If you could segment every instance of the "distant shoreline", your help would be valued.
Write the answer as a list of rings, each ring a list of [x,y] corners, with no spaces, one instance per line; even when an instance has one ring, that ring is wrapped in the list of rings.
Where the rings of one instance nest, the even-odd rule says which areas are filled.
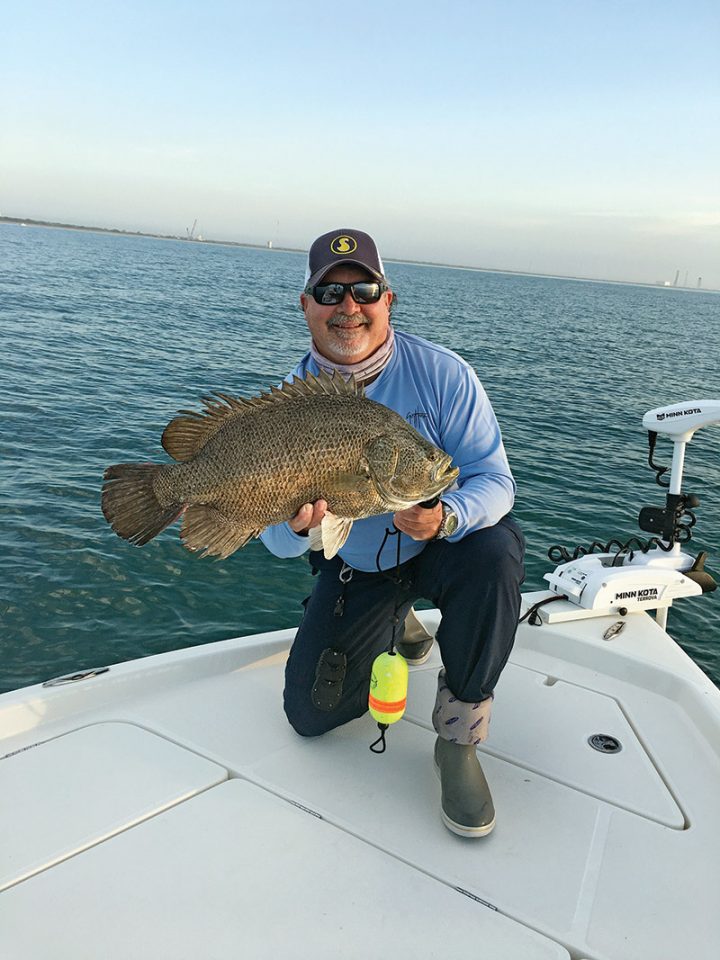
[[[285,247],[226,240],[202,239],[131,230],[73,224],[16,217],[0,216],[0,222],[15,225],[63,229],[123,236],[179,241],[192,244],[215,245],[304,254],[308,251],[300,248]],[[431,261],[383,257],[388,262],[490,273],[494,273],[552,279],[560,279],[584,282],[617,284],[657,288],[667,290],[680,290],[684,292],[715,293],[720,292],[717,288],[704,287],[700,288],[666,284],[569,275],[541,273],[503,268],[480,267]]]

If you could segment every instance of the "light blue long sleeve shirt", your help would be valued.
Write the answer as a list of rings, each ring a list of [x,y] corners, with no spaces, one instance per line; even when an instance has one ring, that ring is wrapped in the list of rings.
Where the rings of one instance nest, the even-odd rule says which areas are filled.
[[[510,470],[496,417],[484,389],[470,365],[454,352],[414,335],[395,331],[394,354],[377,379],[365,388],[365,396],[396,411],[424,436],[451,456],[460,473],[455,484],[441,498],[458,516],[458,528],[448,541],[453,542],[476,530],[495,524],[512,509],[516,487]],[[393,530],[391,513],[356,521],[339,555],[352,568],[364,571],[376,571],[376,559],[387,529]],[[309,538],[293,532],[287,522],[267,528],[260,537],[272,554],[281,557],[297,557],[309,548]],[[401,534],[401,563],[420,553],[427,544]],[[397,538],[388,536],[380,560],[382,570],[394,566],[397,556]],[[288,378],[303,377],[308,372],[317,375],[320,371],[308,352]]]

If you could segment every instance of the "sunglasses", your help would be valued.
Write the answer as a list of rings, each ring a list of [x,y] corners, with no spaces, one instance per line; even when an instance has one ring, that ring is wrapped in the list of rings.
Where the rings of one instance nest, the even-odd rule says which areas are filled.
[[[323,305],[336,305],[342,302],[347,292],[351,294],[353,300],[360,304],[369,304],[377,302],[383,293],[389,289],[388,284],[372,281],[362,281],[351,283],[341,283],[337,282],[325,284],[321,284],[306,288],[305,293],[312,296],[317,303]]]

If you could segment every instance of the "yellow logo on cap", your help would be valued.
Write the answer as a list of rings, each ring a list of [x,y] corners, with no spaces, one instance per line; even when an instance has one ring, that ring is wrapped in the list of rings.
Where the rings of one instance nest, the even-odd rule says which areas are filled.
[[[357,243],[353,237],[342,235],[333,239],[330,245],[330,248],[332,252],[338,255],[345,255],[353,253],[357,248]]]

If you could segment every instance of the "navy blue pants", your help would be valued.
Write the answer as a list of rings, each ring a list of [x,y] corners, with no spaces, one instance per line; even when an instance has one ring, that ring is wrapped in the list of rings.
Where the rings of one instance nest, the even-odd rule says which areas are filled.
[[[415,600],[423,598],[433,603],[443,614],[437,637],[450,691],[460,700],[478,702],[491,695],[512,648],[520,610],[520,586],[524,578],[524,538],[517,523],[508,515],[495,526],[479,530],[452,544],[445,540],[429,542],[422,552],[399,567],[400,588],[385,574],[353,571],[351,580],[343,585],[338,578],[343,565],[339,556],[327,561],[321,552],[310,552],[310,562],[319,575],[313,592],[305,602],[305,612],[287,661],[283,707],[292,726],[302,736],[316,736],[366,713],[372,662],[391,645],[394,615],[398,601],[396,641],[401,640],[405,617]],[[345,654],[347,661],[341,696],[334,709],[318,709],[311,695],[320,658],[328,647]]]

